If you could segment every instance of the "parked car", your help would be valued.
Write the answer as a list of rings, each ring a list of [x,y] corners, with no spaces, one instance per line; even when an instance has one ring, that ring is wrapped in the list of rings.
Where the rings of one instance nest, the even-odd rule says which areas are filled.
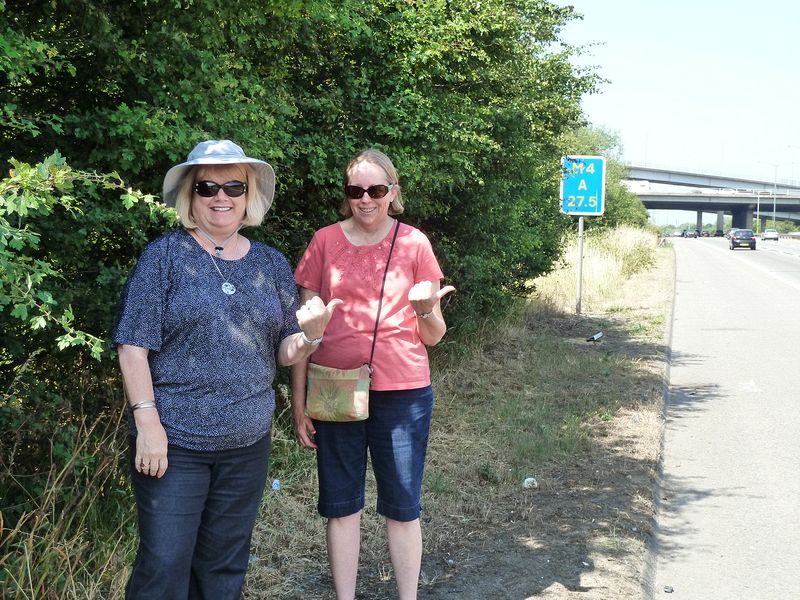
[[[748,247],[752,250],[756,250],[756,238],[754,232],[748,229],[737,229],[729,234],[729,244],[731,251],[738,247]]]
[[[767,228],[762,232],[761,237],[762,240],[770,240],[779,241],[779,234],[777,230],[771,228]]]
[[[721,230],[716,230],[714,233],[714,237],[724,237],[723,231]]]

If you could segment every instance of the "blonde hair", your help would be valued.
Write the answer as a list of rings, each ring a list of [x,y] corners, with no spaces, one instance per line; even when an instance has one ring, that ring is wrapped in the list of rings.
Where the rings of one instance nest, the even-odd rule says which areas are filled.
[[[376,149],[368,149],[361,152],[349,162],[344,171],[343,187],[349,185],[349,179],[351,171],[359,164],[363,162],[372,164],[382,169],[386,175],[389,183],[394,184],[395,195],[389,206],[388,211],[388,215],[396,215],[401,214],[404,210],[401,191],[398,174],[390,158],[384,153]],[[339,212],[346,217],[350,217],[353,213],[348,200],[345,196],[340,207]]]
[[[175,208],[178,214],[179,220],[183,227],[187,229],[194,229],[198,227],[191,214],[192,199],[194,193],[193,189],[197,175],[209,167],[218,166],[235,166],[240,170],[247,185],[245,213],[242,226],[257,226],[261,224],[268,210],[264,192],[258,186],[259,178],[255,176],[254,169],[247,163],[237,163],[232,165],[195,165],[185,170],[178,186],[178,190],[175,200]]]

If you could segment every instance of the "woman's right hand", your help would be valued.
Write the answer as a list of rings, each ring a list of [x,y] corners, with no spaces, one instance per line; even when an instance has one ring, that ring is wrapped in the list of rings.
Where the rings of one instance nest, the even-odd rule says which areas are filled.
[[[161,478],[168,468],[167,449],[167,438],[166,433],[155,409],[138,410],[135,416],[137,433],[136,446],[136,454],[134,460],[135,469],[140,473]]]
[[[314,442],[314,436],[316,432],[312,419],[306,415],[304,411],[300,413],[293,411],[293,422],[296,435],[299,443],[304,447],[312,449],[318,448]]]
[[[167,437],[156,407],[149,406],[132,411],[137,432],[136,451],[134,458],[134,468],[140,473],[161,478],[167,469]],[[133,398],[135,402],[154,403],[154,392],[148,358],[149,348],[124,344],[120,344],[117,349],[127,397]]]

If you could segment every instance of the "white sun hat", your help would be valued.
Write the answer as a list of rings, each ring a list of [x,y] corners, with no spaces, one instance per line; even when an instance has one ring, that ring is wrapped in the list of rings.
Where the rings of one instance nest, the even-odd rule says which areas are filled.
[[[251,188],[255,188],[256,196],[265,204],[264,214],[269,210],[274,196],[275,180],[274,170],[271,165],[264,161],[247,157],[241,147],[229,140],[209,140],[197,144],[189,154],[186,161],[169,169],[164,178],[162,190],[162,197],[166,205],[174,208],[177,195],[185,172],[193,166],[208,165],[251,164],[257,180],[249,183]]]

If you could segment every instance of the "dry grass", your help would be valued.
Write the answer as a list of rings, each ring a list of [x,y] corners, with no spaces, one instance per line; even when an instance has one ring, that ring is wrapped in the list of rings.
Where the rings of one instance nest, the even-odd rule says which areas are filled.
[[[470,347],[450,341],[435,350],[433,375],[437,399],[423,491],[424,554],[421,597],[429,598],[523,598],[516,592],[565,598],[577,588],[606,590],[595,597],[634,597],[639,585],[652,505],[650,493],[659,447],[664,325],[671,292],[671,253],[656,249],[656,237],[625,229],[586,242],[584,314],[574,316],[575,279],[568,262],[564,269],[535,282],[538,292],[503,323],[488,323]],[[316,476],[312,473],[267,499],[265,513],[255,535],[256,553],[264,552],[248,580],[247,598],[333,598],[326,563],[323,520],[314,511]],[[374,514],[374,489],[371,481],[363,524],[359,599],[396,598],[381,520]],[[586,343],[585,338],[599,329],[606,334],[599,344]],[[522,489],[526,477],[536,477],[539,488]],[[603,596],[613,587],[620,595]]]
[[[123,596],[126,577],[126,555],[130,549],[133,510],[122,512],[121,494],[109,491],[118,489],[118,466],[122,450],[117,434],[121,424],[118,419],[111,422],[100,420],[90,424],[81,423],[75,432],[76,445],[70,460],[60,469],[51,466],[41,494],[35,498],[35,508],[25,513],[7,530],[0,529],[0,545],[4,550],[0,557],[0,598],[21,600],[98,600]],[[115,494],[113,501],[98,503],[98,495]]]
[[[659,447],[664,331],[672,281],[671,252],[656,249],[654,235],[622,229],[605,236],[590,236],[585,247],[583,314],[575,315],[574,250],[559,270],[533,283],[538,294],[522,303],[504,323],[487,323],[483,332],[469,340],[446,341],[433,351],[434,386],[437,398],[423,493],[424,554],[420,596],[431,599],[569,598],[574,592],[585,598],[637,598],[652,509],[651,489]],[[55,473],[51,488],[44,492],[40,510],[3,536],[7,549],[12,541],[17,554],[5,554],[0,566],[7,568],[3,597],[120,599],[134,547],[133,499],[122,491],[114,506],[131,508],[123,514],[105,514],[107,522],[97,528],[96,490],[90,484],[76,492],[59,484],[61,474]],[[324,521],[316,514],[316,476],[313,453],[300,448],[294,440],[285,409],[277,417],[273,441],[272,474],[282,482],[279,490],[268,490],[253,537],[253,559],[245,590],[246,599],[333,599],[325,552]],[[358,598],[379,600],[396,597],[382,523],[374,511],[375,485],[370,478],[363,524]],[[95,453],[109,461],[103,477],[116,477],[121,445],[111,441]],[[79,502],[65,515],[56,499],[67,492]],[[606,334],[598,344],[586,343],[585,338],[599,329]],[[534,476],[539,487],[523,489],[523,480]]]

